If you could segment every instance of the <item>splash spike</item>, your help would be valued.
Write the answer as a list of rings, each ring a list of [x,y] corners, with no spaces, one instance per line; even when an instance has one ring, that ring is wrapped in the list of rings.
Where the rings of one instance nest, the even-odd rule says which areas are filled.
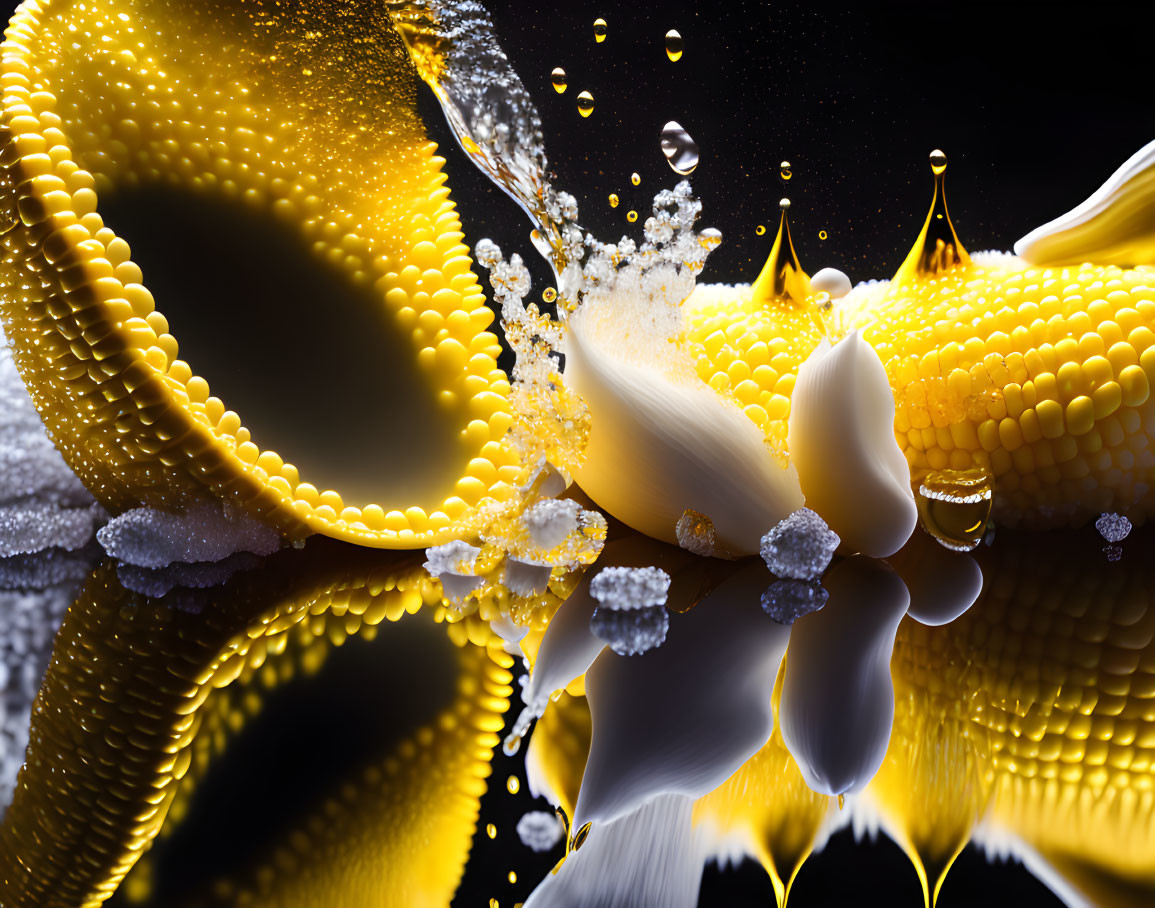
[[[803,271],[793,246],[788,221],[789,199],[783,198],[779,204],[781,214],[778,232],[769,256],[753,286],[753,298],[755,302],[765,305],[775,300],[790,300],[796,303],[802,303],[811,295],[810,276]]]
[[[901,284],[926,276],[934,276],[957,266],[966,266],[970,264],[970,258],[957,236],[950,218],[945,197],[945,174],[947,167],[947,156],[938,148],[930,153],[929,159],[935,182],[932,203],[918,238],[895,275],[892,283]]]

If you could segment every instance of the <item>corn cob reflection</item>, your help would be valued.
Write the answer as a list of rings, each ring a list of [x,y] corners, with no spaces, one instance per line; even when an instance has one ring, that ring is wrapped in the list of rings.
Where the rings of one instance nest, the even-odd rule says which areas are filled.
[[[434,616],[425,606],[440,600],[440,591],[412,558],[385,557],[333,545],[313,545],[307,552],[276,555],[264,569],[239,575],[225,587],[195,594],[200,612],[187,611],[189,598],[179,590],[156,602],[125,591],[116,581],[113,564],[98,568],[70,612],[57,639],[53,663],[38,700],[27,761],[0,834],[0,901],[7,905],[99,905],[112,894],[167,821],[178,824],[192,789],[234,734],[260,710],[264,693],[298,675],[316,673],[331,649],[353,635],[373,636],[383,621],[414,629]],[[497,647],[479,648],[427,633],[405,638],[423,649],[429,668],[440,666],[451,703],[400,746],[378,772],[364,769],[378,811],[358,818],[352,804],[337,796],[329,809],[346,810],[348,840],[332,847],[348,862],[338,872],[324,862],[313,868],[315,886],[390,887],[436,903],[450,899],[468,852],[489,761],[507,703],[510,659]],[[126,895],[140,897],[148,891],[148,874],[129,881]],[[383,834],[399,861],[379,850]],[[308,892],[304,871],[297,888]]]

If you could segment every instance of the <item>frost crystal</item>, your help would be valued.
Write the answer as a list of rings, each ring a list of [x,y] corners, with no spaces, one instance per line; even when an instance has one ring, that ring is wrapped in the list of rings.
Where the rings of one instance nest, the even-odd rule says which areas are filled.
[[[1095,522],[1096,528],[1104,539],[1111,543],[1117,543],[1125,539],[1131,533],[1132,525],[1129,519],[1123,515],[1112,513],[1104,513]]]
[[[780,522],[761,539],[760,553],[771,572],[779,577],[803,580],[817,580],[824,572],[840,542],[839,538],[814,511],[802,507]]]
[[[560,820],[555,814],[544,811],[532,811],[523,815],[518,822],[516,829],[521,842],[535,852],[541,853],[549,851],[559,843],[564,835],[564,827]]]
[[[34,553],[48,548],[79,549],[86,545],[107,516],[68,467],[50,439],[18,373],[4,335],[0,330],[0,528],[0,557]]]
[[[528,508],[524,515],[524,520],[534,544],[543,549],[552,550],[561,544],[568,535],[578,529],[581,508],[577,501],[566,499],[542,499]]]
[[[665,571],[655,567],[634,568],[630,567],[606,567],[594,577],[590,585],[590,594],[604,610],[611,611],[637,610],[665,605],[671,578]]]
[[[819,583],[792,579],[786,579],[773,582],[762,595],[761,602],[763,610],[774,620],[781,624],[790,625],[799,618],[822,608],[827,603],[828,593]]]
[[[180,513],[167,513],[148,508],[133,509],[112,519],[96,536],[108,555],[138,567],[159,568],[177,562],[217,562],[237,552],[248,552],[258,555],[269,555],[281,548],[283,540],[274,529],[236,510],[229,505],[201,504]]]
[[[426,561],[424,565],[427,572],[441,582],[443,597],[453,604],[460,604],[483,583],[483,578],[473,573],[480,549],[460,540],[453,540],[442,545],[426,549]]]
[[[661,645],[665,640],[669,625],[669,615],[664,605],[628,608],[624,610],[603,606],[595,609],[590,620],[590,631],[597,637],[607,643],[615,653],[625,656],[642,654]]]

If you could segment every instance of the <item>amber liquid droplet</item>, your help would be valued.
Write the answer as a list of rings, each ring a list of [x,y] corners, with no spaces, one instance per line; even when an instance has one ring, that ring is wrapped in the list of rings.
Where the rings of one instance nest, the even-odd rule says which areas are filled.
[[[577,105],[579,113],[583,117],[589,117],[594,108],[594,100],[592,94],[588,91],[582,91],[577,98]]]
[[[617,208],[620,201],[618,196],[616,193],[612,193],[608,196],[608,200],[611,208]]]
[[[765,234],[766,230],[765,225],[758,225],[755,229],[756,235],[761,236]]]
[[[520,784],[518,778],[513,775],[509,775],[506,786],[509,793],[516,794],[520,788]]]
[[[564,69],[560,67],[555,67],[551,73],[551,82],[556,92],[560,94],[565,92],[568,86],[567,75]]]
[[[827,230],[820,230],[818,234],[819,239],[825,241],[828,237]]]
[[[636,172],[631,174],[630,180],[632,185],[636,186],[640,185],[641,179],[640,175]]]
[[[631,223],[637,222],[638,215],[635,210],[630,210],[627,214],[627,220]]]
[[[557,292],[555,288],[551,286],[546,286],[542,292],[542,298],[545,303],[553,303],[557,297]]]
[[[962,471],[946,470],[927,474],[920,482],[916,499],[921,523],[924,529],[946,548],[957,551],[970,551],[980,543],[986,530],[992,506],[992,480],[990,474],[980,469]]]
[[[508,874],[507,877],[510,884],[515,884],[517,880],[517,876],[516,872],[511,870]]]
[[[789,161],[782,161],[780,164],[780,178],[784,181],[789,181],[792,176],[792,169]]]
[[[570,848],[571,851],[576,851],[580,849],[588,837],[593,822],[586,822],[577,832],[574,836]]]
[[[970,257],[958,239],[948,212],[945,196],[945,173],[947,166],[947,156],[938,148],[928,156],[935,182],[931,206],[921,231],[913,246],[894,277],[894,283],[899,284],[925,276],[933,276],[957,266],[970,265]]]
[[[684,42],[682,37],[678,31],[671,29],[665,34],[665,47],[668,58],[672,61],[676,62],[682,57],[684,49]]]
[[[486,827],[486,832],[487,836],[491,839],[495,839],[497,832],[496,826],[492,823],[488,823]]]
[[[781,215],[777,236],[767,260],[752,287],[752,297],[755,304],[765,305],[775,300],[790,300],[799,304],[804,303],[811,295],[810,277],[802,268],[793,246],[788,219],[790,200],[784,197],[778,202]]]
[[[596,43],[601,43],[605,41],[608,30],[608,26],[606,20],[602,18],[597,18],[592,26]]]

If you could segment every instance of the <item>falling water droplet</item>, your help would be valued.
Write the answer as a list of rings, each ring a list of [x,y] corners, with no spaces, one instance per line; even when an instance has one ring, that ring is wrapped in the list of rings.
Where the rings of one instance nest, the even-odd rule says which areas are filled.
[[[684,49],[684,42],[682,37],[678,31],[671,29],[665,34],[665,47],[668,58],[672,61],[676,62],[682,57]]]
[[[709,250],[716,249],[721,243],[723,239],[722,232],[716,228],[704,228],[698,235],[699,243],[705,248]]]
[[[981,468],[963,471],[947,470],[930,473],[919,484],[917,503],[919,515],[924,529],[945,547],[957,551],[970,551],[978,545],[985,533],[992,506],[992,481],[989,473]]]
[[[594,108],[594,99],[592,95],[589,91],[582,91],[577,97],[577,105],[579,113],[583,117],[589,117]]]
[[[555,288],[551,286],[546,286],[542,292],[542,298],[545,303],[553,303],[557,297],[557,292]]]
[[[568,86],[567,75],[564,69],[560,67],[557,67],[552,70],[551,77],[552,84],[556,92],[560,94],[565,92]]]
[[[789,181],[792,176],[792,169],[789,161],[784,160],[780,164],[780,176],[783,181]]]
[[[944,152],[940,149],[934,149],[929,156],[929,161],[932,167],[932,171],[936,176],[943,173],[947,166],[947,158]]]
[[[594,21],[593,28],[594,35],[596,43],[602,43],[606,38],[608,27],[606,20],[603,18],[599,18]]]
[[[826,240],[828,237],[827,231],[823,229],[819,231],[818,236],[820,240]]]
[[[619,196],[615,193],[611,193],[608,198],[609,203],[611,208],[617,208],[619,204]]]
[[[497,830],[495,824],[490,823],[486,825],[486,832],[487,836],[491,839],[496,839]]]
[[[765,225],[758,225],[755,229],[756,235],[761,236],[765,234],[766,230]]]
[[[688,175],[695,170],[699,162],[699,148],[687,131],[676,121],[668,121],[663,128],[660,137],[661,149],[672,169],[680,175]]]
[[[627,214],[627,219],[631,224],[637,221],[638,215],[635,210],[630,210]]]
[[[640,175],[636,172],[631,174],[630,180],[632,185],[636,186],[640,185],[641,179]]]
[[[509,775],[506,786],[510,794],[515,794],[519,791],[520,785],[518,778],[513,775]]]
[[[791,205],[789,198],[782,198],[779,202],[779,207],[781,211],[788,211]]]

